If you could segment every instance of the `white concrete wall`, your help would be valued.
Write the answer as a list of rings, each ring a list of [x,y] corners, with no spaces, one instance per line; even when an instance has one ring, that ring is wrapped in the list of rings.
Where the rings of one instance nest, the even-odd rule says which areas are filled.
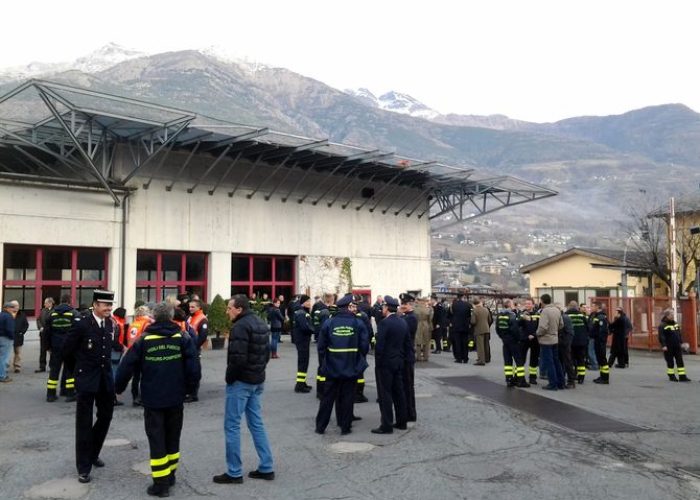
[[[395,294],[408,289],[430,290],[430,248],[429,225],[427,218],[385,215],[335,206],[300,204],[293,200],[284,203],[275,197],[266,202],[261,195],[249,200],[244,195],[229,197],[224,189],[210,196],[205,185],[188,195],[184,186],[176,184],[171,193],[165,190],[166,181],[154,180],[148,190],[140,189],[130,196],[126,241],[125,286],[123,304],[132,306],[135,298],[136,254],[138,249],[205,252],[209,254],[208,300],[218,293],[225,297],[230,293],[230,253],[270,254],[274,255],[348,257],[352,260],[354,283],[371,288],[373,293]],[[0,243],[102,247],[109,248],[109,287],[116,292],[121,303],[121,208],[115,207],[108,194],[18,185],[0,185]],[[302,274],[297,267],[298,292],[311,284],[301,282]],[[312,294],[335,290],[316,289],[314,284]],[[134,185],[142,186],[143,180],[136,179]]]

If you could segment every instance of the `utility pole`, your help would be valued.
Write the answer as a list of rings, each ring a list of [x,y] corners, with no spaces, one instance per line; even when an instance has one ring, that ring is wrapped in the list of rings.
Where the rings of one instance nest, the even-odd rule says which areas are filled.
[[[673,196],[670,199],[669,230],[670,252],[671,292],[671,307],[674,314],[674,318],[677,318],[677,274],[676,237],[675,203]]]

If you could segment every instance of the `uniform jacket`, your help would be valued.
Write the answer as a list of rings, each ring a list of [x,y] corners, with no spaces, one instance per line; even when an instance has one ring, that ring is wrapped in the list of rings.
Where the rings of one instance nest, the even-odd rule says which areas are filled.
[[[381,321],[378,326],[375,348],[375,363],[377,368],[392,371],[398,371],[403,369],[404,365],[408,359],[415,358],[410,354],[413,349],[408,326],[406,321],[392,313]]]
[[[520,340],[520,331],[516,314],[512,310],[502,309],[498,314],[496,320],[496,332],[501,339],[505,342],[516,342]]]
[[[364,322],[358,317],[346,309],[339,311],[337,315],[325,322],[321,328],[318,340],[318,350],[321,368],[321,374],[329,378],[357,379],[368,366],[365,357],[369,349],[369,333]]]
[[[117,352],[122,352],[128,343],[129,325],[127,324],[125,319],[114,316],[113,315],[112,320],[114,323],[114,327],[113,350]]]
[[[429,344],[432,335],[433,321],[433,315],[434,313],[432,307],[420,304],[416,307],[414,312],[418,321],[418,326],[416,336],[416,344]]]
[[[329,314],[327,305],[323,303],[316,303],[313,307],[311,312],[312,318],[312,324],[315,335],[319,333],[324,320],[328,318]]]
[[[604,342],[607,340],[608,330],[609,330],[607,316],[604,311],[598,311],[600,312],[595,312],[590,315],[590,336],[598,342]]]
[[[281,332],[283,328],[284,318],[280,308],[272,306],[268,310],[267,315],[267,319],[270,324],[271,331],[276,332]]]
[[[310,314],[305,308],[301,307],[294,312],[293,326],[292,331],[292,338],[293,342],[297,341],[297,339],[303,340],[304,336],[309,336],[313,335],[314,331]]]
[[[437,302],[433,308],[433,329],[443,329],[447,327],[448,321],[448,312],[443,302]]]
[[[575,335],[575,331],[574,327],[573,322],[570,316],[566,314],[562,314],[562,320],[563,324],[561,329],[559,331],[558,338],[559,344],[571,346]]]
[[[72,326],[80,316],[69,304],[59,304],[50,312],[49,317],[46,323],[45,327],[52,349],[60,349]]]
[[[76,361],[74,374],[76,391],[80,393],[96,393],[100,391],[101,383],[107,392],[114,392],[114,383],[111,366],[111,355],[114,326],[111,318],[104,319],[104,329],[101,329],[92,313],[88,312],[84,316],[76,318],[63,344],[63,357],[75,355]]]
[[[573,326],[574,334],[572,342],[572,346],[588,346],[589,325],[589,321],[584,312],[583,312],[576,308],[566,309],[565,314],[570,318]]]
[[[475,335],[486,334],[490,333],[490,326],[493,321],[490,311],[486,307],[480,304],[473,308],[470,322],[473,327],[473,332]]]
[[[188,323],[196,333],[195,345],[198,350],[201,350],[202,346],[207,342],[208,334],[208,321],[202,310],[198,310],[195,314],[189,317],[187,321]]]
[[[682,342],[682,338],[679,325],[673,320],[663,320],[663,318],[658,328],[658,335],[659,341],[662,347],[675,348],[673,347],[679,348]]]
[[[452,305],[452,315],[451,322],[453,330],[459,332],[466,332],[470,328],[473,309],[472,305],[462,300],[455,300]]]
[[[372,307],[372,316],[374,319],[376,324],[378,325],[381,320],[383,319],[383,315],[382,312],[383,306],[379,302],[375,302]]]
[[[415,351],[414,347],[418,325],[418,320],[413,311],[411,311],[406,313],[400,317],[407,324],[409,331],[409,337],[410,341],[409,345],[408,360],[409,363],[414,364],[415,362]]]
[[[132,345],[120,363],[116,373],[115,388],[117,393],[123,392],[135,372],[141,372],[140,391],[143,404],[145,408],[170,408],[182,406],[186,394],[193,392],[201,376],[199,366],[196,362],[197,352],[193,341],[190,337],[183,334],[179,325],[171,321],[150,324],[142,336]]]
[[[237,381],[252,384],[262,384],[265,380],[265,370],[270,357],[270,336],[267,324],[250,310],[238,316],[233,323],[229,337],[226,377],[226,383],[230,385]]]
[[[129,326],[128,332],[126,338],[126,347],[129,348],[134,344],[143,333],[147,327],[152,323],[151,319],[147,316],[140,316],[135,318]]]
[[[538,342],[542,345],[558,345],[558,331],[563,327],[563,323],[561,311],[557,307],[552,304],[548,304],[542,309],[536,334],[538,338]]]
[[[626,314],[621,314],[615,318],[613,322],[609,325],[609,329],[613,336],[618,337],[624,339],[630,334],[633,329],[631,322]]]
[[[531,336],[535,337],[534,342],[537,338],[536,333],[540,317],[539,311],[533,309],[532,311],[523,311],[518,317],[518,321],[521,334],[521,340],[525,342],[530,341],[528,337]]]

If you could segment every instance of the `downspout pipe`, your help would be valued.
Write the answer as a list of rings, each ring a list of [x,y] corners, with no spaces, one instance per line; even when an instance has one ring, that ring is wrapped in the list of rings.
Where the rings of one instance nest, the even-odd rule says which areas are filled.
[[[126,278],[125,275],[126,247],[128,218],[129,212],[129,197],[131,193],[130,191],[123,196],[121,206],[122,210],[121,227],[120,256],[120,291],[121,305],[126,308],[126,304],[124,304],[125,298],[125,282]]]

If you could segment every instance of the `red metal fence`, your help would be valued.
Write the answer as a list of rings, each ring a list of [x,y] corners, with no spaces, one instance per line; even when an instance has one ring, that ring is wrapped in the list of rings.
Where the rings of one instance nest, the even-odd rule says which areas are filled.
[[[633,331],[628,344],[632,348],[653,351],[660,350],[661,346],[658,341],[658,327],[664,310],[671,307],[671,299],[667,297],[640,297],[630,298],[608,297],[596,297],[591,299],[591,303],[600,302],[604,304],[608,313],[609,321],[613,321],[616,308],[621,306],[632,322]],[[698,303],[695,297],[678,300],[678,321],[681,326],[683,341],[688,343],[690,352],[697,353],[698,341],[700,334],[698,329],[699,319]]]

